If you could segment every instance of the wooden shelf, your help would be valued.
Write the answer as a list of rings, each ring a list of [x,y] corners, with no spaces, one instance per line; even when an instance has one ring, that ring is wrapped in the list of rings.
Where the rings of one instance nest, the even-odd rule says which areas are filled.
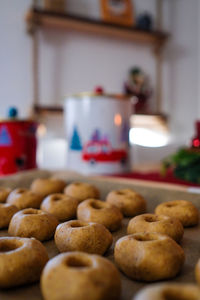
[[[64,110],[62,106],[54,105],[35,105],[34,107],[34,111],[36,114],[40,114],[42,115],[52,113],[57,113],[62,114]],[[149,113],[136,113],[136,115],[142,115],[146,116],[146,115],[150,116],[152,115],[160,117],[160,118],[166,122],[167,118],[168,117],[164,114],[160,114],[152,112],[147,112]]]
[[[163,45],[169,35],[166,33],[158,31],[143,31],[132,27],[128,27],[114,24],[106,23],[98,20],[81,17],[67,14],[56,13],[44,10],[33,9],[28,12],[26,16],[26,20],[29,26],[50,27],[61,29],[66,29],[75,30],[81,32],[91,33],[97,35],[101,35],[123,39],[129,40],[133,42],[141,43],[145,44],[154,45],[155,47],[159,47]]]
[[[41,9],[32,8],[26,15],[26,20],[28,32],[33,35],[33,49],[32,53],[33,57],[33,106],[35,113],[46,113],[53,112],[58,113],[62,112],[62,107],[58,106],[44,106],[40,104],[39,75],[39,53],[38,49],[39,45],[39,41],[37,31],[42,28],[56,28],[60,30],[65,30],[76,31],[82,33],[92,34],[95,36],[105,36],[110,38],[114,38],[131,41],[131,42],[145,45],[153,48],[153,54],[155,58],[156,79],[155,96],[156,109],[155,113],[160,114],[162,107],[162,49],[170,34],[160,31],[143,31],[136,28],[102,22],[101,20],[92,19],[68,14],[66,13],[58,13]],[[157,10],[159,16],[159,9],[158,11]]]

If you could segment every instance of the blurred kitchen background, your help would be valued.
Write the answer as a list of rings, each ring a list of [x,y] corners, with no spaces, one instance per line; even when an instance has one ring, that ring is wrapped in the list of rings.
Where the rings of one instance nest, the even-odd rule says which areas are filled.
[[[41,124],[38,129],[37,135],[39,140],[37,158],[40,167],[54,169],[66,168],[67,145],[63,117],[61,110],[65,96],[85,91],[92,91],[97,87],[102,87],[106,93],[120,93],[131,92],[133,76],[142,81],[145,99],[131,119],[131,128],[130,135],[132,167],[147,165],[155,167],[162,159],[182,146],[189,146],[194,135],[194,128],[196,120],[200,119],[200,91],[199,86],[200,58],[200,41],[199,28],[200,0],[132,0],[133,23],[132,27],[137,27],[140,36],[123,38],[114,34],[103,34],[98,31],[82,30],[80,25],[67,28],[58,22],[54,25],[42,26],[41,20],[33,17],[30,10],[33,5],[36,10],[40,11],[49,5],[48,1],[40,1],[22,0],[18,1],[2,0],[0,4],[0,34],[1,38],[0,49],[0,118],[6,118],[9,107],[17,107],[19,114],[19,118],[36,118]],[[65,0],[63,8],[53,9],[55,14],[64,13],[82,18],[102,21],[102,15],[100,7],[100,0]],[[146,136],[145,128],[149,130]],[[141,34],[147,32],[147,36]]]

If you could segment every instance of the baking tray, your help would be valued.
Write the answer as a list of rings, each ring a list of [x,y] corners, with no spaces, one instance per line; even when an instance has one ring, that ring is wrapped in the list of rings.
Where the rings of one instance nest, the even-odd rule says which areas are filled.
[[[164,185],[143,182],[131,180],[100,177],[85,177],[73,172],[52,172],[39,170],[37,171],[25,172],[14,176],[10,176],[0,179],[0,186],[23,187],[28,187],[34,178],[54,176],[64,179],[69,183],[75,180],[80,180],[94,184],[101,190],[101,199],[105,199],[105,197],[110,190],[125,188],[132,188],[143,195],[147,202],[147,212],[152,213],[157,205],[162,202],[178,199],[189,200],[200,209],[200,195],[189,193],[181,188]],[[194,268],[197,261],[200,256],[200,226],[198,226],[185,229],[184,236],[181,245],[183,247],[186,257],[185,263],[180,274],[172,281],[176,282],[184,282],[193,283],[195,282],[194,273]],[[18,288],[0,291],[0,300],[9,300],[13,299],[18,300],[37,300],[43,299],[40,290],[38,283]],[[130,300],[138,290],[147,285],[146,283],[139,282],[131,280],[121,273],[122,289],[121,300]],[[122,228],[113,234],[114,241],[110,250],[104,255],[113,262],[113,251],[115,242],[122,236],[126,235],[126,229],[129,219],[124,217]],[[47,250],[50,258],[58,254],[58,251],[53,240],[43,243]],[[7,231],[0,231],[0,236],[7,236]]]

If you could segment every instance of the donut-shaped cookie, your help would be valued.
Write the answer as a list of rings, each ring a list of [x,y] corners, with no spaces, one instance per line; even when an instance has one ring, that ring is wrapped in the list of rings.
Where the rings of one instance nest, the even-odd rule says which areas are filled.
[[[6,187],[0,187],[0,203],[2,203],[6,202],[6,200],[11,191],[11,189]]]
[[[118,208],[106,202],[94,199],[88,199],[79,204],[77,211],[77,215],[78,219],[83,221],[99,223],[103,225],[111,231],[115,231],[119,229],[121,227],[121,223],[123,218],[123,216]]]
[[[0,229],[5,228],[7,228],[9,224],[11,219],[16,212],[18,212],[18,210],[16,206],[6,203],[0,203]]]
[[[156,232],[162,234],[164,234],[169,236],[173,239],[178,242],[182,239],[184,233],[184,229],[182,223],[176,218],[171,217],[163,215],[147,214],[142,214],[131,219],[128,224],[127,231],[128,234],[132,234],[142,232]]]
[[[57,256],[50,260],[46,265],[42,273],[41,280],[41,288],[43,296],[45,300],[58,300],[62,299],[69,300],[117,300],[120,296],[121,284],[119,272],[114,265],[109,260],[97,255],[93,255],[82,252],[71,252],[67,253],[64,253]]]
[[[38,178],[33,181],[30,188],[31,188],[32,191],[38,194],[43,198],[51,194],[58,193],[62,193],[66,185],[66,182],[60,179],[54,178]]]
[[[6,201],[8,203],[14,205],[20,210],[26,208],[39,208],[42,201],[42,197],[35,193],[30,190],[23,188],[17,188],[10,193]]]
[[[60,252],[77,251],[87,252],[87,253],[103,255],[107,251],[111,245],[113,240],[112,235],[104,225],[96,223],[90,223],[78,220],[72,220],[74,221],[69,221],[61,224],[57,226],[55,234],[55,241],[56,245]]]
[[[63,194],[53,194],[48,196],[43,200],[43,201],[41,205],[42,210],[52,214],[61,222],[66,221],[72,219],[76,217],[76,212],[79,202],[78,200],[67,195]]]
[[[193,226],[198,224],[199,217],[199,213],[197,208],[190,202],[186,200],[177,200],[173,201],[170,201],[162,203],[156,207],[155,212],[156,214],[160,215],[160,214],[178,218],[184,227],[188,227]]]
[[[184,262],[184,258],[185,258],[183,250],[174,240],[167,236],[156,233],[138,233],[126,236],[119,239],[115,245],[114,254],[115,261],[120,269],[129,277],[135,280],[145,281],[147,282],[160,280],[172,278],[176,276],[180,270]]]
[[[195,267],[195,277],[198,284],[200,285],[200,259],[199,259]]]
[[[92,198],[99,198],[100,194],[98,189],[94,186],[90,184],[83,182],[78,182],[78,181],[70,184],[65,188],[64,193],[79,200],[79,202],[81,202],[87,199]]]
[[[22,285],[35,282],[39,280],[41,272],[43,268],[48,260],[48,255],[46,250],[44,246],[40,242],[35,239],[22,238],[12,237],[1,237],[0,240],[0,288],[8,288]]]
[[[110,192],[107,196],[106,201],[109,203],[118,207],[124,216],[128,217],[132,217],[145,212],[146,210],[146,202],[144,198],[141,195],[130,189],[123,189],[119,190],[115,190]]]
[[[30,208],[28,208],[20,211],[13,216],[10,222],[8,232],[11,236],[28,237],[33,237],[41,241],[48,240],[52,238],[55,232],[55,230],[58,224],[58,220],[52,215],[41,210],[34,209]]]
[[[138,292],[136,296],[134,296],[132,300],[200,300],[200,290],[197,286],[193,284],[169,283],[165,283],[163,284],[155,284],[149,287],[144,288]]]

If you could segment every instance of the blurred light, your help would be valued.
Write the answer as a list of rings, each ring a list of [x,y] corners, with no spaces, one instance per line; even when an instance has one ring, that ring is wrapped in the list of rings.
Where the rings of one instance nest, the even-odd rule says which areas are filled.
[[[136,114],[131,116],[131,129],[129,133],[129,139],[131,144],[134,144],[139,145],[145,147],[162,147],[167,146],[170,140],[169,130],[167,124],[166,118],[160,115],[144,115]]]
[[[47,134],[47,129],[45,125],[44,124],[40,124],[37,129],[37,136],[40,138],[44,136],[45,136],[46,132]]]
[[[49,139],[43,138],[45,139],[41,139],[38,141],[37,158],[37,163],[39,168],[59,169],[63,169],[65,167],[67,151],[67,144],[66,139],[58,138],[47,138]]]
[[[116,114],[114,118],[114,123],[116,126],[120,126],[122,122],[122,118],[120,114]]]
[[[150,129],[144,128],[131,128],[129,135],[130,142],[131,144],[135,144],[146,147],[162,147],[167,145],[169,141],[169,137],[168,134]]]

